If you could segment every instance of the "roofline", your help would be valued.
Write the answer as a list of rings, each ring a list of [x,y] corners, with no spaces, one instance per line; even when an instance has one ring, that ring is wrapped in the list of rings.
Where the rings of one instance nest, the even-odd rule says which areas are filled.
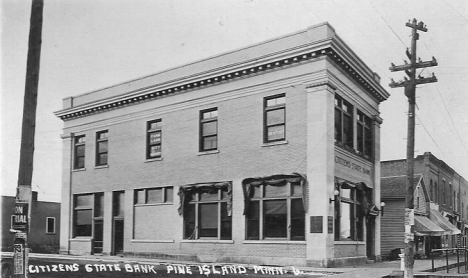
[[[366,91],[379,102],[386,100],[390,95],[379,83],[380,77],[371,70],[334,32],[333,26],[325,22],[294,33],[207,58],[149,75],[76,96],[64,99],[70,106],[54,113],[64,121],[129,105],[156,99],[166,95],[190,91],[202,87],[225,83],[235,79],[266,73],[277,69],[305,63],[323,56],[328,57],[349,74]],[[240,54],[244,51],[297,35],[301,42],[295,45],[291,43],[290,48],[282,48],[278,47],[272,51],[262,53],[244,60],[227,63],[231,57],[226,55]],[[98,97],[74,106],[73,102],[74,98],[85,96],[101,92],[105,94],[104,89],[120,88],[124,93],[103,97]],[[222,59],[225,56],[227,60],[220,66],[203,71],[195,71],[189,68],[203,62],[209,62],[209,60]],[[156,78],[156,76],[173,71],[176,76],[168,79],[161,76],[163,80],[150,85],[137,87],[137,82],[150,77]],[[326,34],[319,33],[317,41],[310,39],[310,31],[325,32]],[[183,67],[187,72],[184,77],[177,75],[177,69],[182,71]],[[125,92],[125,86],[132,86],[136,87]],[[304,39],[298,36],[303,33],[308,36]],[[316,29],[322,26],[326,26],[326,30]]]

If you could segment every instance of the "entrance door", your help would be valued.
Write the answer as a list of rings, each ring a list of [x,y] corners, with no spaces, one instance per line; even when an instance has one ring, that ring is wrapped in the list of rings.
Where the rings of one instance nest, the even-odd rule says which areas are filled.
[[[374,236],[375,230],[375,217],[371,216],[367,216],[366,235],[366,254],[367,258],[372,260],[375,259],[375,234]]]
[[[113,193],[113,222],[112,245],[113,243],[112,254],[114,255],[123,254],[124,250],[124,211],[125,213],[124,204],[125,204],[124,199],[125,195],[123,191],[118,191]]]
[[[122,219],[114,219],[113,244],[113,255],[116,255],[123,254],[124,246],[124,220]]]

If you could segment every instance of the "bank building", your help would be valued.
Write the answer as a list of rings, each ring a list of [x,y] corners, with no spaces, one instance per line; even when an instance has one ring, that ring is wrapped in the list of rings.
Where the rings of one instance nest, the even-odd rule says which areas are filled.
[[[380,78],[345,43],[327,22],[294,33],[102,89],[63,99],[63,109],[55,113],[63,122],[63,175],[60,249],[62,253],[119,255],[215,262],[331,267],[380,259],[380,127],[379,104],[390,96],[380,84]]]

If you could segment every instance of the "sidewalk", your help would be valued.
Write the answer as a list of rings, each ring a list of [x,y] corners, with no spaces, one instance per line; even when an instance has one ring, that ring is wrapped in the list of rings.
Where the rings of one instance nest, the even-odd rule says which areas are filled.
[[[396,271],[400,270],[401,264],[401,260],[395,261],[388,261],[373,263],[373,262],[363,265],[349,266],[333,268],[318,268],[306,267],[284,266],[284,269],[291,271],[293,267],[310,274],[312,278],[314,274],[321,275],[326,275],[335,278],[368,278],[391,277],[390,275]],[[197,265],[204,264],[199,262],[189,261],[180,261],[149,258],[89,255],[80,256],[76,255],[49,254],[31,253],[28,255],[33,258],[47,258],[65,260],[71,260],[76,262],[81,261],[99,263],[107,262],[118,263],[136,263],[154,265],[163,265],[176,264]],[[449,255],[450,274],[445,270],[446,260],[445,256],[441,256],[434,259],[434,266],[436,270],[435,274],[431,272],[432,266],[432,259],[421,259],[415,260],[414,269],[415,277],[468,277],[468,274],[465,273],[464,257],[460,255],[460,273],[466,274],[457,274],[457,255]],[[12,256],[12,253],[2,252],[2,257],[7,256]],[[209,265],[226,265],[222,263],[206,263]],[[239,264],[247,268],[253,268],[253,265]]]

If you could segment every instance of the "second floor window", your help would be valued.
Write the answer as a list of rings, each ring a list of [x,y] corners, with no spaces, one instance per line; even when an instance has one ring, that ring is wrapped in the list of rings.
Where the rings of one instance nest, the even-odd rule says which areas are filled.
[[[372,154],[372,126],[371,124],[372,122],[370,118],[360,111],[358,109],[357,116],[357,150],[361,153],[366,157],[370,158]]]
[[[74,148],[74,169],[83,169],[85,166],[85,136],[83,135],[81,136],[77,136],[75,137]]]
[[[200,116],[200,151],[204,151],[217,150],[218,134],[218,112],[217,108],[201,111]]]
[[[160,158],[161,156],[161,144],[162,140],[161,119],[153,121],[148,122],[147,127],[147,153],[146,158],[149,159],[156,158]]]
[[[335,141],[341,143],[346,146],[353,148],[353,118],[352,113],[353,115],[353,109],[352,105],[348,103],[348,102],[337,95],[335,95]]]
[[[266,98],[265,97],[264,104],[264,142],[266,143],[278,141],[285,140],[285,124],[286,126],[285,117],[285,94],[275,96]]]
[[[101,131],[96,134],[96,166],[103,166],[108,164],[108,131]]]

